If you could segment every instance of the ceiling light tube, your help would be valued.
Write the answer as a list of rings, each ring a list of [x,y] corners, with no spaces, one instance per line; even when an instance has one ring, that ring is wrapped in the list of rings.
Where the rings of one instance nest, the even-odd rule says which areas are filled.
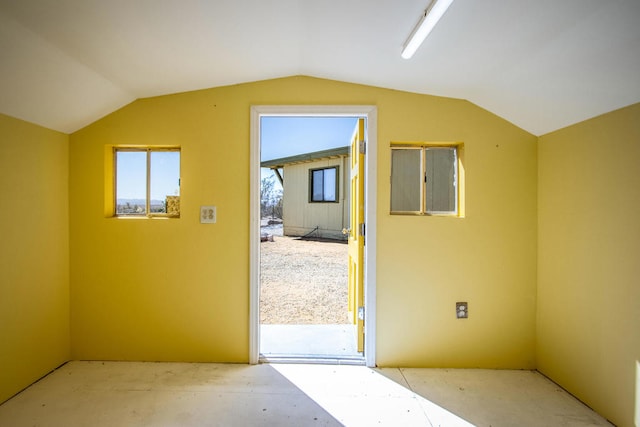
[[[433,0],[429,6],[425,11],[422,17],[403,46],[401,56],[405,59],[410,59],[447,10],[453,1],[454,0]]]

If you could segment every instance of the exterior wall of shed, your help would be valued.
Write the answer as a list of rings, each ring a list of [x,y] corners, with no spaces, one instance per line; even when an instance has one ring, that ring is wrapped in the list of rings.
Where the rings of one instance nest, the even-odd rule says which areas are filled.
[[[283,233],[287,236],[303,236],[309,234],[316,237],[336,239],[344,239],[341,229],[349,227],[349,157],[322,159],[311,162],[301,163],[284,166],[283,220]],[[337,202],[318,203],[309,201],[309,171],[313,169],[332,167],[338,166],[339,176]]]

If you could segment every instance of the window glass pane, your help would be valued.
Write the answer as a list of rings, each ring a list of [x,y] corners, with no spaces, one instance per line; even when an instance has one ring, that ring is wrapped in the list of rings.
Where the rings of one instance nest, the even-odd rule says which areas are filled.
[[[324,201],[331,202],[336,201],[336,168],[330,168],[324,170]]]
[[[323,177],[323,170],[313,170],[312,173],[312,201],[323,201],[323,182],[324,184]]]
[[[456,148],[428,148],[426,151],[426,175],[427,175],[425,192],[426,202],[426,211],[429,213],[455,212],[457,196],[455,183],[456,177]]]
[[[152,151],[150,154],[150,209],[151,213],[168,213],[172,215],[179,215],[180,177],[180,151]]]
[[[413,149],[392,149],[391,194],[391,212],[417,212],[421,211],[420,206],[421,179],[421,150]]]
[[[125,215],[145,214],[146,206],[146,159],[147,153],[144,151],[116,151],[116,214]]]

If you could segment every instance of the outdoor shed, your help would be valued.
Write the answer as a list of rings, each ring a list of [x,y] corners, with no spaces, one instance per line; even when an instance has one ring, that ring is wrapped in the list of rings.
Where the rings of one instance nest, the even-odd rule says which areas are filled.
[[[303,236],[308,235],[321,238],[346,239],[341,230],[349,226],[349,147],[347,146],[260,162],[261,166],[273,170],[283,186],[283,233],[287,236]]]

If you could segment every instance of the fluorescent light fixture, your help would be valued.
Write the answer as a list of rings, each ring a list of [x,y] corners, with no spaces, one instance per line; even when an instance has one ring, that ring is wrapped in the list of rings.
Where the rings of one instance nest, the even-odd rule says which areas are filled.
[[[429,6],[405,43],[401,55],[405,59],[410,59],[420,46],[447,10],[453,1],[454,0],[432,0]]]

